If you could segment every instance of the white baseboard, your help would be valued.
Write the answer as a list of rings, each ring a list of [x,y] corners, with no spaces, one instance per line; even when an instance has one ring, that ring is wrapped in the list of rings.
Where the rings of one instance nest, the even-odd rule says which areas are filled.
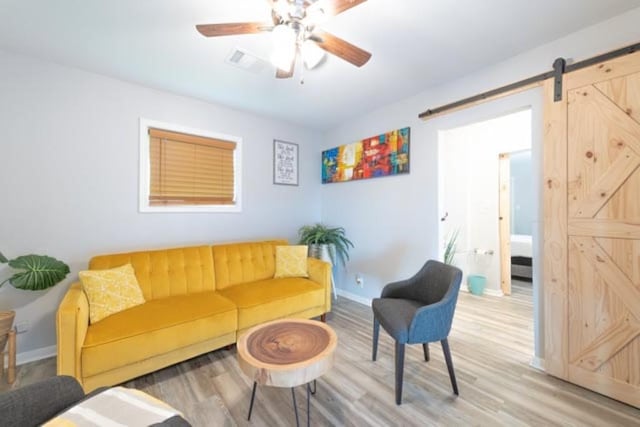
[[[20,365],[36,361],[54,356],[56,356],[57,352],[57,348],[54,344],[53,346],[46,347],[19,353],[16,356],[16,364]]]
[[[484,292],[488,295],[493,296],[503,297],[504,295],[501,290],[495,289],[489,289],[485,288]]]
[[[530,362],[530,366],[536,369],[544,372],[545,371],[544,366],[544,359],[538,358],[540,357],[533,356]]]
[[[371,306],[372,301],[371,299],[354,294],[339,288],[337,288],[337,293],[338,295],[353,301],[367,306]]]
[[[337,293],[338,295],[353,301],[364,305],[371,306],[371,299],[352,293],[340,288],[336,288]],[[504,296],[501,290],[491,289],[485,289],[484,294],[491,296],[503,297]],[[470,293],[466,287],[460,287],[461,291],[465,292]]]
[[[497,289],[493,289],[485,288],[484,290],[484,294],[491,296],[502,297],[504,296],[501,290]],[[462,286],[461,285],[460,290],[464,292],[470,293],[470,292],[466,286]]]

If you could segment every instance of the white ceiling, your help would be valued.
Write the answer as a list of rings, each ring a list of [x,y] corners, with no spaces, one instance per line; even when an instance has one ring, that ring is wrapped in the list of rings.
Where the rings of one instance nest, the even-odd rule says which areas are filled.
[[[38,57],[133,82],[296,123],[316,129],[328,129],[353,117],[420,92],[431,86],[453,79],[640,6],[639,0],[370,0],[331,19],[323,28],[373,54],[370,62],[360,69],[331,55],[319,68],[305,72],[303,86],[297,72],[294,79],[276,80],[272,69],[258,74],[236,68],[223,62],[235,46],[267,59],[270,47],[268,33],[204,39],[194,28],[195,24],[269,20],[269,5],[263,0],[0,0],[0,48]]]

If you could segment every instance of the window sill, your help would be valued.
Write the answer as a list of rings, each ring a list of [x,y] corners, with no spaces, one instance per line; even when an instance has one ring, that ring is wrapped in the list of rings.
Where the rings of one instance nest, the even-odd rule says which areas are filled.
[[[237,205],[196,205],[188,206],[184,205],[176,206],[151,206],[145,205],[139,207],[139,212],[142,213],[239,213],[242,211],[241,206]]]

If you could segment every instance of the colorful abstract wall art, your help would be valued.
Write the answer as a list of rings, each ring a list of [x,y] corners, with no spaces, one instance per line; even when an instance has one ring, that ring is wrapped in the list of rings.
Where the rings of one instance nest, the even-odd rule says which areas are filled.
[[[333,183],[404,174],[408,174],[410,169],[410,155],[409,151],[410,139],[410,128],[406,127],[362,140],[354,143],[343,145],[322,152],[322,183]]]

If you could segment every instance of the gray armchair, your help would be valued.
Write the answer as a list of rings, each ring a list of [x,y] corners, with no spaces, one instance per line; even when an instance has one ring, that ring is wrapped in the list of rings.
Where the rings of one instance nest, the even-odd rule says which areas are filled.
[[[372,306],[374,317],[372,361],[376,361],[380,325],[396,340],[395,347],[396,381],[395,380],[396,402],[400,406],[402,399],[402,394],[405,344],[423,344],[424,360],[429,361],[429,342],[440,341],[444,354],[454,394],[459,395],[447,338],[450,332],[462,276],[461,269],[430,259],[413,278],[385,285],[380,298],[373,299]]]

